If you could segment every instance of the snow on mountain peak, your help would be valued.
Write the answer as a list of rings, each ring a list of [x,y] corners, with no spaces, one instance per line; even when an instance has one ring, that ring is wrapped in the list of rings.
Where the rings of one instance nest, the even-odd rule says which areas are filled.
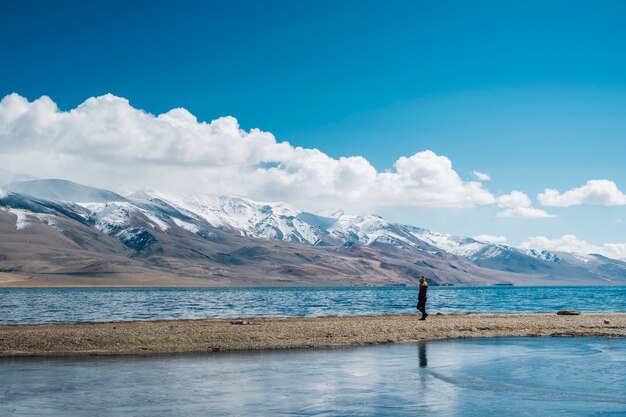
[[[597,261],[594,256],[517,248],[502,244],[446,234],[397,223],[392,223],[377,215],[362,215],[347,213],[343,210],[315,213],[302,212],[290,204],[279,202],[259,202],[246,197],[191,194],[167,194],[153,190],[139,191],[126,198],[106,190],[100,190],[61,180],[36,180],[22,183],[15,183],[13,187],[21,187],[33,194],[41,194],[59,201],[68,201],[62,207],[61,213],[74,210],[75,214],[106,234],[117,236],[125,230],[128,239],[142,244],[150,240],[152,231],[184,230],[204,236],[211,234],[210,228],[214,227],[246,236],[269,240],[298,242],[313,245],[361,245],[365,246],[384,245],[433,253],[446,253],[478,262],[491,263],[523,257],[531,257],[543,262],[587,263]],[[30,220],[35,218],[30,213],[16,212],[18,229],[28,227]],[[9,195],[5,188],[0,188],[0,200]],[[53,212],[59,208],[43,209],[42,213]],[[91,202],[78,202],[69,198],[73,198]],[[37,218],[44,223],[43,216]],[[52,226],[47,217],[45,222]]]
[[[152,201],[159,200],[174,207],[189,216],[207,222],[213,227],[236,230],[245,235],[271,240],[285,240],[317,244],[322,234],[318,227],[310,224],[298,217],[302,213],[288,203],[258,202],[245,197],[208,195],[171,195],[147,190],[140,193],[135,193],[132,197]]]
[[[439,250],[461,256],[470,256],[482,250],[486,244],[470,239],[456,237],[398,224],[392,223],[377,215],[360,215],[347,213],[341,210],[317,214],[303,212],[286,203],[274,202],[258,202],[245,197],[208,195],[170,195],[150,190],[145,190],[128,198],[164,203],[173,207],[192,218],[206,222],[214,227],[235,231],[243,235],[269,240],[280,240],[306,243],[316,245],[321,243],[335,245],[366,245],[383,244],[404,248],[433,251]],[[175,224],[180,227],[180,220]]]
[[[107,234],[112,234],[126,227],[130,226],[130,216],[128,212],[128,207],[124,207],[124,203],[119,204],[109,203],[84,203],[80,205],[91,212],[90,218],[94,220],[96,229],[97,229]]]
[[[389,228],[390,223],[378,216],[372,215],[361,215],[347,214],[340,210],[333,213],[332,218],[336,218],[336,222],[328,228],[328,233],[341,240],[352,241],[357,240],[359,243],[367,245],[372,243],[381,236],[381,230]]]
[[[554,262],[559,262],[560,258],[555,254],[549,251],[545,250],[528,249],[527,251],[526,249],[526,254],[533,257],[544,260]],[[580,255],[576,258],[582,261],[582,257]]]
[[[416,234],[419,238],[432,245],[446,252],[459,256],[470,257],[482,250],[489,245],[469,238],[462,238],[447,234],[435,232],[428,230],[423,229],[418,233]]]

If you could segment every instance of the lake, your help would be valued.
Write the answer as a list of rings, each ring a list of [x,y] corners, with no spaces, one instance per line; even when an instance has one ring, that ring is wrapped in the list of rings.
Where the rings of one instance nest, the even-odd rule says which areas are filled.
[[[417,287],[323,287],[319,288],[110,288],[0,289],[0,323],[54,323],[199,318],[350,315],[415,314]],[[626,312],[626,287],[430,287],[428,307],[430,313],[553,312],[562,309],[574,309],[591,312]]]
[[[332,416],[380,415],[391,416],[420,415],[473,417],[538,415],[543,416],[611,416],[626,415],[626,339],[568,338],[497,338],[397,344],[351,348],[147,357],[0,359],[0,415],[39,416],[231,416]]]

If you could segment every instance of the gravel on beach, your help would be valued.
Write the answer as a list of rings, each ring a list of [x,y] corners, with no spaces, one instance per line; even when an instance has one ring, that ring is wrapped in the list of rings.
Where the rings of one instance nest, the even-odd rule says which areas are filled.
[[[626,313],[585,313],[574,316],[538,313],[534,314],[438,314],[429,316],[426,321],[419,321],[417,315],[387,315],[381,316],[258,318],[173,320],[63,324],[0,325],[0,356],[140,355],[203,352],[240,351],[274,349],[331,347],[389,343],[407,341],[461,338],[527,336],[579,336],[626,337]]]

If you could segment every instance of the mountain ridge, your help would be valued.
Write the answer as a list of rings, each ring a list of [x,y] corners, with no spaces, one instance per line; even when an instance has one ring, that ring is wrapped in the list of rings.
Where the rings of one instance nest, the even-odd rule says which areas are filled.
[[[40,279],[52,270],[64,274],[84,274],[81,282],[88,281],[90,271],[99,274],[108,268],[122,283],[125,270],[167,277],[168,282],[198,281],[200,285],[216,283],[223,285],[413,285],[422,273],[438,284],[490,285],[495,284],[534,285],[597,283],[604,285],[626,283],[626,263],[595,255],[586,255],[523,249],[440,233],[417,227],[390,222],[379,216],[348,214],[340,210],[322,214],[304,212],[287,203],[257,202],[245,197],[213,196],[174,196],[149,189],[126,197],[112,192],[62,180],[30,180],[5,184],[0,195],[0,228],[3,232],[0,242],[4,254],[0,262],[0,273],[22,274]],[[25,235],[42,241],[38,249],[39,262],[30,262],[23,256]],[[93,269],[83,265],[81,259],[94,258]],[[53,256],[56,250],[65,253],[61,260]],[[67,244],[62,249],[54,246],[54,240]],[[76,252],[76,245],[83,248],[81,253]]]

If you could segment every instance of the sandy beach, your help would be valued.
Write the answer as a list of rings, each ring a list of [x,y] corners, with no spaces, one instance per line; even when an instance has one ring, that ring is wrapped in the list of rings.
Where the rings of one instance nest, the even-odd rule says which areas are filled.
[[[214,319],[146,321],[76,324],[0,325],[0,356],[138,355],[304,348],[333,347],[440,339],[513,336],[583,336],[626,337],[626,313],[591,313],[574,316],[559,316],[555,314],[474,314],[432,315],[425,321],[419,321],[416,315],[399,315],[342,317]]]

